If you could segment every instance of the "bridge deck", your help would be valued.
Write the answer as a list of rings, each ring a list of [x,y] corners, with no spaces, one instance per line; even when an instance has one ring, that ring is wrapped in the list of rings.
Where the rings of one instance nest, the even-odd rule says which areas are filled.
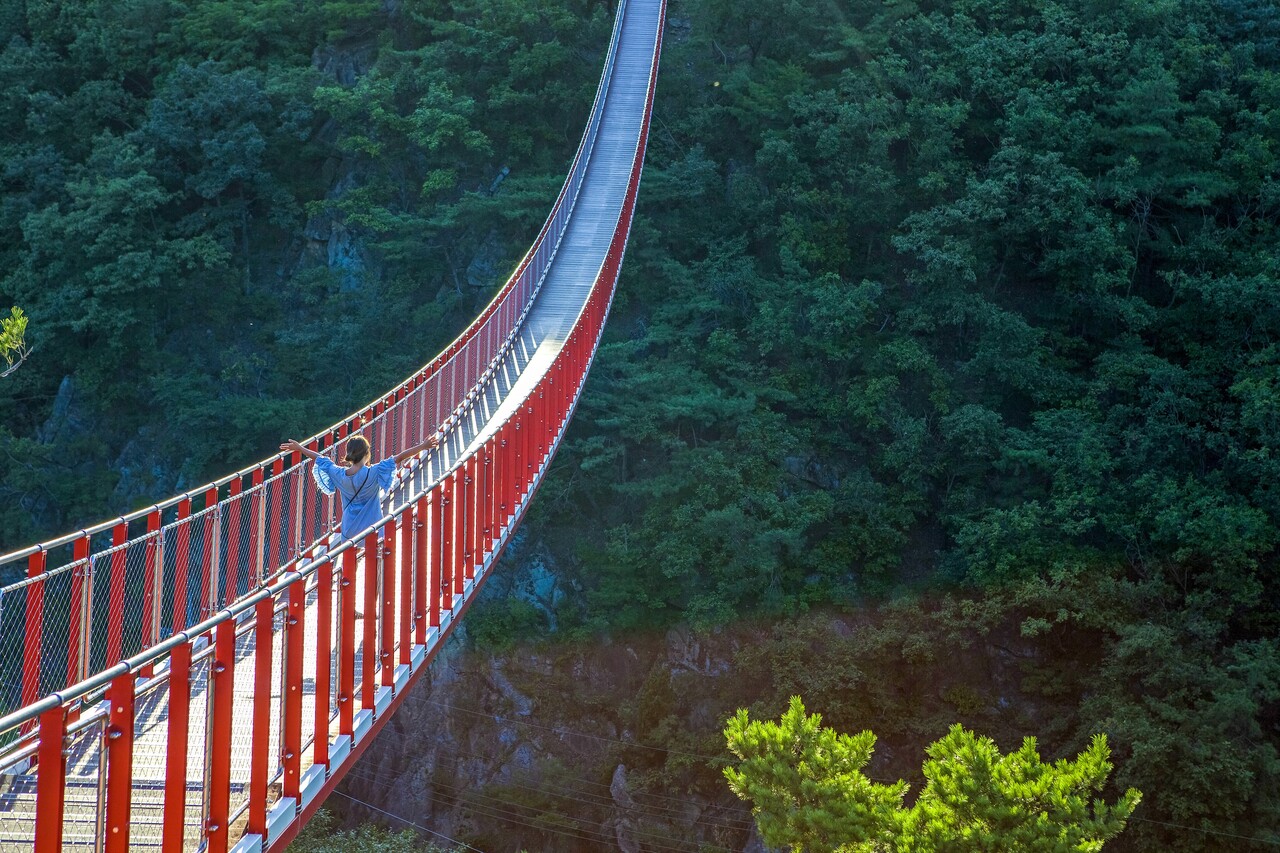
[[[585,179],[540,291],[512,349],[463,420],[447,435],[444,445],[415,469],[392,499],[402,504],[440,480],[466,455],[484,443],[529,394],[560,351],[604,263],[624,202],[642,125],[661,13],[661,0],[632,0],[625,6],[614,70],[607,90],[599,134],[590,155]],[[381,685],[368,697],[359,683],[365,654],[383,649],[382,630],[393,636],[391,662],[385,679],[398,686],[429,659],[455,617],[476,593],[491,563],[478,569],[422,645],[410,644],[402,655],[401,611],[405,576],[394,569],[391,586],[381,589],[380,561],[359,557],[355,581],[356,707],[373,706],[356,714],[356,743],[394,691]],[[149,678],[140,679],[135,707],[130,849],[160,849],[169,715],[167,661]],[[105,756],[109,741],[103,701],[83,707],[68,739],[63,849],[85,851],[104,849]],[[215,648],[203,638],[196,643],[192,660],[187,775],[186,850],[202,847],[208,810],[208,731],[211,717],[210,684]],[[251,611],[237,624],[232,737],[231,840],[237,839],[244,824],[253,740],[256,650],[255,620]],[[0,776],[0,852],[33,849],[36,775],[21,765]],[[316,626],[319,607],[318,574],[308,584],[304,622],[303,733],[302,775],[304,795],[323,781],[324,767],[313,770],[318,647]],[[278,799],[281,774],[279,734],[285,684],[281,653],[271,656],[271,799]],[[338,731],[338,654],[330,654],[329,730],[320,732],[332,751],[345,749]],[[273,647],[278,651],[284,641],[285,607],[281,599],[273,614]],[[333,631],[340,625],[339,600],[344,593],[337,572],[333,575]],[[399,532],[391,545],[396,567],[403,566]],[[510,536],[514,519],[507,519],[501,541]],[[370,588],[365,586],[369,571],[376,575]],[[380,612],[379,602],[390,603],[390,611]]]

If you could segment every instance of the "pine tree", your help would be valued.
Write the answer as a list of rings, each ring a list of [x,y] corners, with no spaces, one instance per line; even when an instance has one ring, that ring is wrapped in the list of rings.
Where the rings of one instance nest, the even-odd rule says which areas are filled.
[[[1097,796],[1112,769],[1105,735],[1097,735],[1078,759],[1044,763],[1038,754],[1034,737],[1025,739],[1020,750],[1002,756],[995,742],[956,725],[944,737],[930,746],[923,769],[926,785],[913,805],[904,805],[907,783],[878,784],[863,774],[876,740],[869,730],[850,737],[821,726],[821,715],[807,715],[800,697],[794,697],[780,721],[751,721],[746,710],[740,710],[724,729],[729,747],[741,763],[724,771],[731,788],[741,798],[750,801],[763,840],[770,846],[790,846],[797,853],[1096,853],[1121,831],[1140,800],[1140,793],[1131,788],[1112,806]]]

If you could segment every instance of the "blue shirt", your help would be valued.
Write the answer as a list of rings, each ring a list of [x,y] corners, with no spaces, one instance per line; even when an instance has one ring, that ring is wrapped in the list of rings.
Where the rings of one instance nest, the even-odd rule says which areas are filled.
[[[353,475],[326,457],[322,456],[315,460],[316,467],[325,474],[333,485],[341,503],[342,511],[340,530],[343,539],[352,539],[380,520],[384,515],[381,504],[381,494],[390,487],[396,466],[394,459],[389,458],[371,466],[365,466]]]

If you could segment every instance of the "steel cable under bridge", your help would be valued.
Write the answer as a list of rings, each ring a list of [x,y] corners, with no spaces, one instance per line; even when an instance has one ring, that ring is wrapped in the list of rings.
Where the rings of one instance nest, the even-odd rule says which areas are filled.
[[[633,214],[648,132],[665,16],[665,0],[621,0],[595,103],[564,189],[529,252],[494,301],[444,352],[388,394],[305,443],[319,453],[341,452],[347,438],[362,433],[383,458],[440,431],[442,445],[398,473],[384,519],[352,543],[334,537],[340,508],[317,494],[300,454],[283,454],[147,510],[1,557],[0,571],[23,575],[0,591],[0,851],[277,851],[290,841],[390,717],[470,603],[522,517],[571,418],[607,317]]]

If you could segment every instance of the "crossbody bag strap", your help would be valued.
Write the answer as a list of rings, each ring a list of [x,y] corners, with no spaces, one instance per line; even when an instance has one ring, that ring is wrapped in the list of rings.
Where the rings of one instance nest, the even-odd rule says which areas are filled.
[[[362,481],[360,485],[353,493],[351,497],[344,502],[343,507],[343,515],[345,516],[350,504],[353,503],[363,490],[368,481],[369,475],[369,469],[366,465],[366,476]]]

